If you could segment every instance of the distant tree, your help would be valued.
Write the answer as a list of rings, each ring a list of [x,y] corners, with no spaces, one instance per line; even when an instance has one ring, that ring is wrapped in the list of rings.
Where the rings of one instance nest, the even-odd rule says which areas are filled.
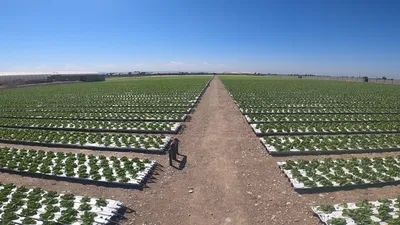
[[[384,75],[382,78],[382,80],[386,80],[387,79]]]

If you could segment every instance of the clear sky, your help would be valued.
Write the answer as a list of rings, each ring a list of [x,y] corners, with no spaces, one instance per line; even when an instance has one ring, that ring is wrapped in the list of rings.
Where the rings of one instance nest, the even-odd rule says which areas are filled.
[[[92,71],[132,71],[136,70],[167,71],[241,71],[283,73],[306,73],[336,75],[357,75],[400,77],[400,1],[372,0],[317,0],[313,1],[285,0],[270,1],[234,0],[158,0],[24,0],[0,0],[0,71],[60,71],[65,70]]]

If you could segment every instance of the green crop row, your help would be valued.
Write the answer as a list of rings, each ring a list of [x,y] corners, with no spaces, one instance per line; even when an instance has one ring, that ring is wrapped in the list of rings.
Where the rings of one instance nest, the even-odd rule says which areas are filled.
[[[290,160],[283,162],[279,162],[280,167],[290,179],[294,187],[304,189],[326,187],[340,187],[367,184],[383,183],[387,182],[400,181],[400,157],[385,157],[367,158],[338,159],[308,160],[300,160],[296,161]]]
[[[282,152],[314,151],[318,152],[323,151],[328,152],[334,150],[343,150],[352,151],[374,149],[400,149],[400,134],[364,134],[362,135],[358,134],[356,135],[324,135],[302,136],[292,136],[288,137],[273,136],[263,137],[262,140],[266,145],[269,151]]]
[[[360,107],[361,108],[394,108],[398,110],[400,107],[400,89],[395,85],[370,84],[349,82],[304,79],[246,76],[222,76],[221,79],[225,86],[232,95],[234,99],[240,106],[247,107],[247,106],[256,107],[260,106],[267,107],[275,106],[276,107],[301,106],[317,106],[322,109],[324,106],[337,105],[341,107],[348,108]]]
[[[255,129],[256,133],[268,134],[281,133],[291,134],[292,133],[339,133],[376,132],[376,133],[383,132],[400,132],[400,122],[364,122],[360,123],[346,122],[311,122],[307,123],[301,122],[303,123],[264,123],[250,124]]]
[[[133,101],[115,101],[114,103],[106,104],[103,102],[95,102],[91,101],[93,102],[82,104],[83,105],[75,104],[69,104],[61,103],[34,105],[15,105],[15,104],[2,107],[2,110],[26,110],[45,109],[49,109],[49,110],[58,108],[70,110],[76,108],[114,108],[112,107],[119,108],[135,108],[139,109],[144,108],[187,108],[192,107],[194,103],[185,103],[177,104],[158,102],[154,102],[148,101],[141,103],[136,103]]]
[[[249,122],[269,122],[273,123],[286,122],[330,122],[351,121],[357,122],[380,121],[400,121],[400,114],[289,114],[285,115],[281,114],[250,114],[245,116]]]
[[[130,148],[159,151],[163,150],[169,141],[170,137],[150,135],[134,135],[114,133],[115,134],[107,133],[88,133],[82,132],[60,131],[39,130],[31,129],[20,129],[0,128],[0,139],[6,141],[26,142],[46,144],[59,144],[84,147],[119,148]]]
[[[67,120],[45,119],[22,119],[4,118],[0,118],[0,127],[15,127],[22,128],[33,127],[38,129],[43,128],[50,128],[55,130],[60,129],[76,129],[78,130],[83,129],[106,130],[120,130],[143,131],[153,131],[157,132],[168,131],[176,131],[180,124],[181,123],[167,122],[153,122],[119,121],[109,121],[87,120]]]
[[[358,102],[354,102],[351,104],[348,102],[340,104],[336,103],[333,101],[326,101],[318,103],[304,103],[292,104],[274,103],[253,97],[253,98],[248,101],[243,102],[239,104],[241,108],[272,108],[279,109],[277,108],[290,109],[302,109],[323,108],[330,109],[328,108],[343,109],[350,109],[354,108],[367,109],[395,109],[399,110],[400,106],[377,106],[370,102],[366,104]]]
[[[139,185],[149,173],[155,162],[146,159],[143,160],[136,158],[131,159],[126,157],[118,158],[114,156],[110,157],[90,155],[58,152],[49,151],[6,148],[0,148],[0,168],[23,172],[26,172],[60,177],[77,178],[88,180],[108,182],[126,183],[134,185]]]
[[[184,114],[190,112],[188,107],[181,108],[183,107],[174,107],[170,108],[156,107],[135,108],[125,107],[115,107],[93,108],[82,108],[74,107],[72,108],[30,108],[0,109],[0,113],[27,113],[25,114],[34,113],[129,113],[136,114],[141,113],[139,114],[150,113],[169,113],[167,114],[176,113],[180,113]]]
[[[106,224],[111,219],[117,215],[119,210],[124,207],[122,203],[113,200],[99,199],[81,196],[77,196],[70,194],[62,194],[52,191],[45,191],[39,188],[31,189],[22,186],[18,187],[13,184],[0,184],[0,223],[6,225],[20,224],[29,225],[77,224]]]
[[[209,76],[189,76],[185,77],[142,78],[122,79],[111,79],[104,82],[82,83],[55,86],[33,87],[17,89],[0,90],[0,105],[4,107],[45,107],[54,106],[58,107],[62,106],[69,107],[74,106],[78,107],[85,106],[89,107],[104,106],[135,105],[140,105],[145,104],[157,106],[157,105],[176,104],[188,104],[191,102],[196,101],[201,92],[211,77]]]
[[[400,217],[399,219],[398,214],[400,207],[400,196],[395,199],[383,199],[376,201],[370,201],[364,200],[354,203],[349,203],[330,205],[323,205],[312,207],[312,210],[321,218],[322,222],[328,225],[358,225],[356,224],[365,225],[400,225]]]
[[[388,113],[396,114],[400,114],[400,109],[393,109],[371,108],[240,108],[241,112],[244,114],[390,114]]]
[[[20,118],[43,119],[79,119],[102,120],[127,120],[150,121],[160,121],[158,120],[167,121],[181,121],[185,118],[185,114],[179,113],[116,113],[90,112],[86,113],[70,112],[36,112],[0,112],[0,118]]]

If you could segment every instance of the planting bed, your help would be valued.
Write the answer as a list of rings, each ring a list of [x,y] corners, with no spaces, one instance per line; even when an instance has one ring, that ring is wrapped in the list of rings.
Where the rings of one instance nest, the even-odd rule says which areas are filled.
[[[272,155],[311,154],[335,154],[355,152],[390,151],[399,151],[400,117],[400,89],[395,85],[384,85],[330,81],[273,77],[241,76],[223,76],[221,79],[252,128]],[[314,137],[294,137],[296,135],[318,135]],[[263,136],[281,136],[275,138],[261,137]],[[375,134],[368,136],[361,134]],[[285,135],[293,137],[284,138]],[[324,139],[322,135],[328,135]]]
[[[25,115],[29,115],[29,113],[86,113],[118,113],[139,114],[148,113],[169,114],[173,114],[177,113],[181,114],[190,113],[191,108],[160,108],[156,107],[152,108],[125,108],[112,107],[108,108],[48,108],[26,109],[22,108],[14,109],[0,109],[0,114],[8,113],[19,113]]]
[[[146,180],[156,165],[156,161],[143,160],[136,158],[131,158],[123,157],[123,158],[99,156],[80,154],[57,152],[7,148],[0,148],[0,167],[2,171],[9,172],[19,172],[25,175],[33,175],[38,174],[56,178],[68,178],[68,180],[89,181],[96,183],[109,183],[126,186],[141,186]]]
[[[281,114],[250,114],[245,116],[249,123],[280,123],[284,122],[288,123],[301,122],[366,122],[373,121],[378,122],[389,121],[400,122],[400,114],[339,114],[289,114],[285,115]]]
[[[324,109],[327,108],[340,110],[347,109],[397,110],[399,113],[400,105],[398,99],[400,92],[399,88],[395,85],[385,85],[343,82],[339,81],[333,81],[285,78],[274,77],[238,76],[224,76],[220,78],[229,92],[240,107],[247,108],[310,108]]]
[[[377,157],[375,158],[362,158],[340,159],[308,160],[303,160],[295,161],[289,160],[285,162],[278,162],[279,166],[289,179],[296,191],[312,192],[320,189],[324,190],[346,188],[356,188],[381,185],[400,184],[400,157]]]
[[[240,104],[243,108],[283,108],[287,109],[294,108],[323,108],[346,109],[358,108],[377,109],[400,109],[400,105],[375,105],[375,102],[342,102],[342,100],[327,100],[322,102],[317,100],[311,101],[302,101],[301,100],[302,104],[296,103],[290,103],[284,104],[286,100],[276,101],[271,101],[275,103],[264,101],[263,99],[256,97]]]
[[[177,134],[181,127],[181,123],[185,120],[208,86],[211,76],[187,76],[183,77],[142,78],[120,79],[111,79],[104,82],[86,83],[1,90],[0,101],[1,106],[0,113],[0,142],[30,145],[39,145],[57,147],[72,147],[104,150],[127,151],[137,151],[151,153],[162,153],[171,138],[165,136],[135,135],[128,135],[120,133],[171,134]],[[114,135],[109,133],[119,133]]]
[[[277,154],[275,155],[284,154],[322,154],[345,153],[356,153],[380,151],[395,151],[400,150],[400,134],[359,134],[355,135],[324,135],[302,136],[274,136],[262,137],[261,140],[266,147],[270,154]]]
[[[400,207],[400,197],[394,199],[383,199],[376,201],[369,201],[365,200],[354,203],[349,203],[329,205],[324,205],[312,207],[313,212],[317,215],[324,224],[329,225],[357,225],[361,224],[370,225],[396,225],[400,224],[400,219],[399,215]]]
[[[85,120],[60,120],[50,119],[46,120],[40,119],[18,119],[2,118],[0,121],[0,127],[23,128],[47,129],[60,130],[64,130],[87,131],[87,130],[103,132],[110,132],[114,131],[125,132],[135,132],[137,133],[142,132],[169,133],[177,133],[181,125],[180,123],[168,122],[142,122],[120,121],[107,121]]]
[[[24,88],[22,89],[10,89],[1,91],[0,100],[1,108],[0,117],[7,118],[61,118],[92,118],[99,120],[104,118],[121,119],[127,120],[128,119],[152,121],[163,120],[171,121],[182,120],[191,110],[197,102],[207,87],[211,77],[209,76],[186,76],[184,77],[142,78],[122,79],[114,79],[104,82],[71,84],[66,85]],[[157,114],[147,116],[143,114]],[[159,114],[171,114],[170,116]],[[120,115],[114,113],[120,113]]]
[[[81,225],[98,224],[115,224],[121,217],[125,210],[123,203],[114,200],[90,198],[81,196],[75,196],[71,194],[61,194],[51,191],[47,192],[39,188],[31,189],[22,186],[18,187],[13,184],[0,184],[0,222],[5,225],[18,224],[40,225],[61,224]]]
[[[141,134],[143,135],[135,134],[137,135],[129,134],[93,133],[43,130],[25,129],[0,128],[0,142],[6,143],[27,144],[31,144],[47,146],[86,148],[91,149],[123,151],[136,151],[152,153],[163,153],[170,140],[170,136],[160,136]]]
[[[211,76],[186,76],[184,77],[141,78],[125,79],[114,79],[103,82],[87,83],[40,87],[34,87],[19,89],[13,89],[5,90],[0,97],[0,103],[3,109],[11,109],[46,108],[69,109],[78,108],[82,109],[87,108],[124,108],[128,107],[135,108],[190,108],[196,103],[210,80]]]
[[[153,101],[150,99],[146,100],[146,102],[137,102],[133,99],[129,101],[125,101],[121,100],[117,103],[113,104],[105,104],[100,101],[95,104],[91,102],[87,104],[80,105],[72,104],[53,104],[31,105],[12,105],[4,106],[2,110],[14,110],[18,109],[27,110],[33,110],[43,108],[48,110],[60,108],[70,110],[77,108],[107,108],[132,108],[130,109],[139,108],[190,108],[195,104],[191,101],[188,101],[188,103],[176,104],[178,103],[167,103],[158,101],[154,101],[154,103],[150,103]]]
[[[178,122],[182,122],[186,120],[187,114],[177,113],[116,113],[108,112],[104,113],[100,112],[86,112],[88,113],[80,112],[38,112],[6,112],[0,113],[0,118],[8,118],[31,119],[52,119],[75,120],[96,120],[100,121],[104,120],[106,121],[110,120],[125,121],[161,121]]]
[[[341,134],[350,133],[354,134],[361,133],[400,133],[400,122],[365,122],[361,123],[345,122],[302,122],[300,123],[264,123],[250,124],[256,134],[261,136],[266,135],[271,135],[294,134],[298,135],[307,134],[329,134],[334,133]]]
[[[348,108],[344,109],[326,108],[304,108],[300,109],[296,108],[239,108],[243,114],[400,114],[400,110],[396,109],[382,109],[376,108],[378,109],[364,108]]]

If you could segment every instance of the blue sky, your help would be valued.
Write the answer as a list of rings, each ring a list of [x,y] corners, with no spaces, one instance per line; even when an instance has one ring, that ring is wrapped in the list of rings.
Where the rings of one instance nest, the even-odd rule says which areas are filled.
[[[177,0],[154,1],[118,0],[0,0],[0,71],[63,71],[67,70],[90,71],[132,71],[136,70],[169,71],[250,71],[280,73],[306,73],[336,75],[357,75],[400,77],[400,1],[336,0],[301,1],[295,0],[265,1]]]

